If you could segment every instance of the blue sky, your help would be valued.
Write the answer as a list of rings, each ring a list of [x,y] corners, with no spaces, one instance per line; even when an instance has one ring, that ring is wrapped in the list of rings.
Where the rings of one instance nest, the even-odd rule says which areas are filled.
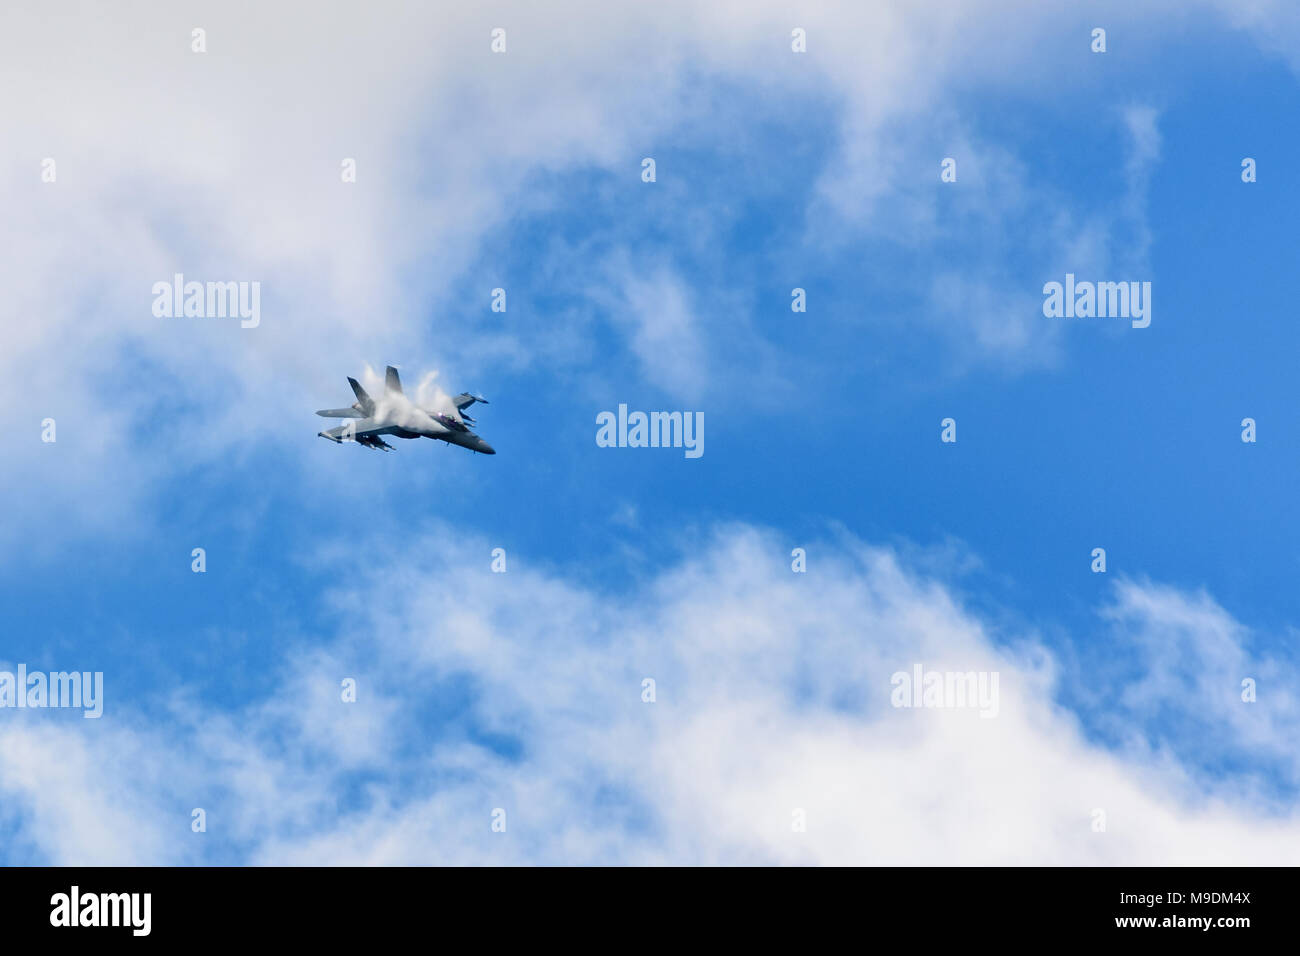
[[[715,46],[699,38],[729,24],[656,25],[638,48],[632,22],[608,13],[568,42],[512,8],[456,24],[475,44],[499,18],[517,39],[501,66],[485,52],[433,67],[378,26],[375,45],[422,79],[363,128],[322,89],[320,109],[340,126],[269,133],[257,108],[215,110],[229,144],[168,154],[163,173],[140,184],[133,113],[113,148],[69,133],[77,108],[14,126],[32,157],[59,143],[61,205],[22,185],[10,246],[29,250],[21,225],[60,219],[5,318],[27,432],[54,416],[58,442],[23,439],[5,483],[19,508],[0,554],[7,608],[0,664],[105,672],[106,714],[0,711],[0,787],[10,795],[5,862],[1248,862],[1300,848],[1296,760],[1296,447],[1289,246],[1298,90],[1280,7],[1244,31],[1213,6],[1069,17],[992,2],[953,7],[948,31],[876,13],[818,12],[807,55],[788,53],[789,12],[756,14]],[[320,441],[313,409],[340,406],[366,363],[488,395],[477,429],[499,452],[491,459],[431,442],[400,442],[391,456]],[[837,816],[830,796],[888,776],[890,744],[913,735],[916,766],[949,767],[956,746],[989,825],[957,845],[883,844]],[[975,744],[948,726],[913,731],[879,710],[891,671],[915,661],[998,661],[1011,713]],[[187,116],[184,95],[217,97],[223,68],[256,77],[285,26],[239,18],[224,19],[197,80],[187,23],[163,23],[125,49],[172,43],[177,102],[154,102],[155,116]],[[263,281],[262,327],[151,319],[143,290],[171,273]],[[1043,317],[1041,286],[1069,271],[1082,278],[1152,282],[1152,324]],[[595,415],[618,408],[703,411],[706,453],[597,447]],[[819,792],[797,798],[758,740],[732,737],[748,716],[809,760]],[[827,35],[877,17],[901,59],[876,67]],[[762,829],[796,800],[823,806],[816,834],[793,846]],[[1121,808],[1109,844],[1088,839],[1093,782]],[[741,790],[697,790],[722,769],[711,744],[747,756]],[[653,671],[673,717],[646,726],[638,682]],[[905,833],[943,833],[961,811],[940,801],[933,818],[894,820]],[[363,149],[355,190],[331,179],[350,132]],[[1094,769],[1058,795],[1042,752]],[[859,793],[874,814],[908,814],[916,793]],[[490,845],[475,821],[508,804],[511,842]],[[343,54],[299,49],[304,88]],[[739,820],[702,839],[696,829],[714,800]],[[77,238],[115,235],[121,246],[98,261]],[[337,702],[337,680],[353,674],[364,689],[356,706]],[[620,55],[640,49],[648,64],[633,79],[616,73]],[[212,830],[191,834],[191,807],[212,808]],[[1078,840],[1044,840],[1063,818],[1079,823]],[[1109,52],[1088,52],[1090,27],[1108,27]],[[127,89],[128,73],[103,63],[108,88]],[[37,167],[26,153],[5,166],[11,180]],[[1242,678],[1259,680],[1257,704],[1238,701]],[[958,182],[939,182],[942,157],[958,159]],[[809,550],[807,575],[789,571],[794,547]],[[507,549],[509,572],[489,572],[493,547]],[[1092,548],[1107,549],[1108,573],[1090,573]],[[791,288],[807,289],[808,312],[790,312]],[[489,311],[492,288],[507,289],[507,313]],[[1258,421],[1258,442],[1241,442],[1241,418]],[[1258,160],[1259,182],[1240,181],[1245,156]],[[207,550],[207,572],[190,572],[191,548]],[[657,182],[640,181],[642,157],[656,158]],[[940,420],[952,416],[959,440],[941,443]],[[24,314],[62,315],[35,333]],[[1020,835],[989,836],[1029,812]],[[663,782],[647,787],[632,752]],[[68,760],[60,777],[34,755]],[[93,186],[77,178],[103,154]]]

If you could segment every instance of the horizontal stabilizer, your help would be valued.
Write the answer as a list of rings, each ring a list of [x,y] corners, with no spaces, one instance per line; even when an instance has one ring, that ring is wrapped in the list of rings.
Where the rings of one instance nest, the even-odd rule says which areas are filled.
[[[488,404],[488,400],[480,396],[465,392],[456,396],[453,401],[458,410],[463,410],[476,402],[484,404]]]

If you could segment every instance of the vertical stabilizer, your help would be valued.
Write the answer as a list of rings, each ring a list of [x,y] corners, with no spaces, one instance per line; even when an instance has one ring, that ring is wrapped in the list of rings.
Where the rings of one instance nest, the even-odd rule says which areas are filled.
[[[358,400],[362,412],[368,416],[373,415],[375,406],[372,399],[358,381],[353,378],[349,377],[348,381],[352,388]]]

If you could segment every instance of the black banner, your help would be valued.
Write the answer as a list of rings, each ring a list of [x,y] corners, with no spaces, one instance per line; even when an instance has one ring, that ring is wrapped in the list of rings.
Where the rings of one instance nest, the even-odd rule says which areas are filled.
[[[0,871],[6,939],[77,937],[77,944],[144,940],[213,942],[274,939],[332,944],[353,940],[369,942],[419,932],[462,939],[466,931],[493,943],[591,940],[606,945],[666,944],[665,931],[688,933],[690,939],[771,942],[780,937],[811,940],[845,932],[855,939],[978,945],[1006,941],[1119,941],[1179,947],[1189,943],[1222,946],[1284,939],[1291,920],[1294,871],[1281,869],[1175,868],[1123,869],[551,869],[16,868]]]

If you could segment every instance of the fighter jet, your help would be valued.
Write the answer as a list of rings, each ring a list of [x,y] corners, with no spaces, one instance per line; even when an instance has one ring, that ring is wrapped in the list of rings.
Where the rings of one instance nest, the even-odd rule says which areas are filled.
[[[337,443],[352,441],[369,448],[389,450],[393,448],[381,436],[389,435],[405,439],[428,438],[440,440],[486,454],[495,454],[493,447],[468,429],[477,423],[462,411],[476,402],[487,404],[486,398],[469,393],[462,393],[451,400],[453,407],[443,410],[421,407],[405,396],[396,369],[389,365],[386,370],[385,392],[382,399],[376,402],[354,378],[347,378],[358,400],[349,408],[320,410],[315,413],[323,417],[351,419],[343,425],[317,434]]]

